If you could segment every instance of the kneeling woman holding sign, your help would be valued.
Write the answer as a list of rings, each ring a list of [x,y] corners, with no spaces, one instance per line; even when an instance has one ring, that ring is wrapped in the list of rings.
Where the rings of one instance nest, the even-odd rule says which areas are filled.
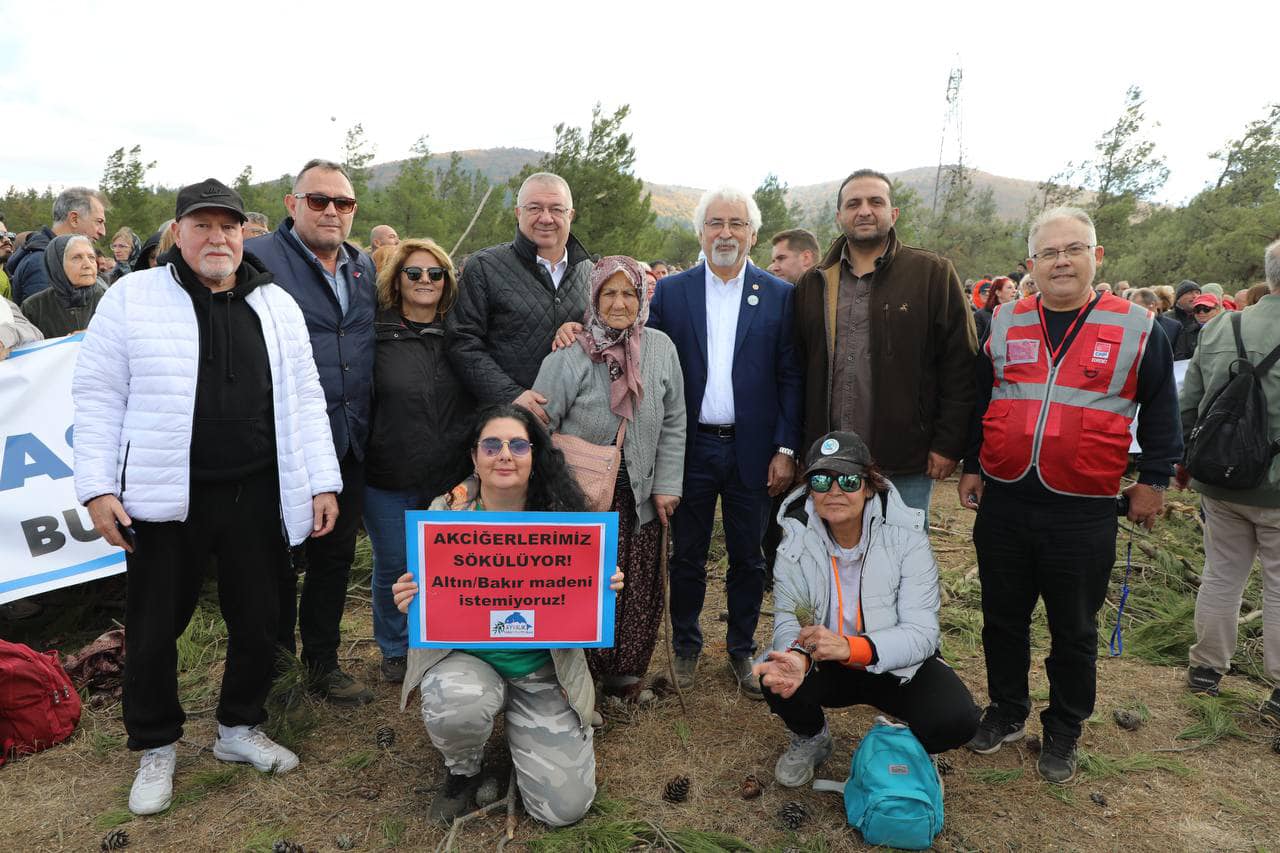
[[[502,650],[410,648],[402,695],[402,707],[415,687],[420,687],[423,719],[433,744],[442,752],[449,776],[430,807],[431,818],[446,822],[465,812],[480,781],[482,755],[498,712],[506,712],[505,729],[522,799],[529,814],[548,825],[561,826],[579,821],[589,808],[596,791],[591,717],[595,692],[582,647],[565,648]],[[584,499],[561,454],[552,447],[547,433],[526,409],[505,403],[482,411],[468,443],[476,475],[432,502],[431,510],[549,511],[572,512],[585,510]],[[396,607],[406,613],[419,588],[408,572],[391,587]],[[622,573],[615,573],[610,588],[622,589]]]
[[[755,668],[771,711],[783,719],[792,741],[777,763],[774,774],[781,785],[795,787],[806,784],[833,748],[822,708],[868,704],[904,721],[930,754],[964,745],[977,729],[979,712],[966,686],[939,655],[938,570],[924,528],[924,513],[906,506],[890,483],[876,471],[864,441],[851,432],[832,432],[815,442],[806,459],[805,486],[785,499],[779,518],[783,534],[775,565],[775,622],[772,650]]]

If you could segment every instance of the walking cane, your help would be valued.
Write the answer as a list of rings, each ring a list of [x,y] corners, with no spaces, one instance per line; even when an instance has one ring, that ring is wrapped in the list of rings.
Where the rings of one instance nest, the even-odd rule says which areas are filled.
[[[683,715],[687,716],[687,706],[675,672],[670,607],[669,568],[669,539],[673,519],[669,517],[662,530],[660,558],[660,573],[664,599],[663,608],[663,632],[668,661],[668,675],[677,695]]]

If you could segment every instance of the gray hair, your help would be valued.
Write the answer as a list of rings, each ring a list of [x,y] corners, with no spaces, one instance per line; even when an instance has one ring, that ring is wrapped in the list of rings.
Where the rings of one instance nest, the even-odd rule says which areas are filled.
[[[1089,233],[1089,241],[1091,245],[1097,245],[1096,228],[1089,214],[1081,208],[1068,206],[1059,206],[1044,211],[1037,216],[1031,224],[1028,235],[1028,257],[1032,257],[1035,253],[1035,239],[1038,233],[1046,224],[1061,219],[1073,219],[1085,225]]]
[[[336,162],[329,160],[317,158],[307,161],[297,175],[293,184],[293,191],[296,192],[305,174],[314,169],[319,169],[323,171],[331,171],[340,173],[350,184],[350,177],[343,166]]]
[[[1156,293],[1150,288],[1139,288],[1133,289],[1132,301],[1143,305],[1149,309],[1157,312],[1160,300]]]
[[[701,237],[703,232],[706,213],[711,203],[715,201],[723,201],[745,204],[750,224],[753,232],[758,232],[762,224],[762,217],[759,208],[752,195],[734,187],[728,186],[721,186],[707,191],[702,195],[694,212],[691,220],[697,234]]]
[[[64,246],[64,256],[66,251],[70,250],[71,246],[76,243],[82,241],[89,245],[89,247],[97,252],[92,240],[91,240],[86,236],[78,234],[70,236]]]
[[[549,185],[555,187],[563,192],[566,198],[567,205],[571,210],[573,207],[572,192],[567,182],[561,176],[548,172],[535,172],[527,177],[521,185],[517,194],[516,206],[522,205],[528,188],[533,184]]]
[[[268,228],[268,218],[265,214],[258,212],[246,212],[246,221],[251,222],[264,228]]]
[[[52,210],[52,219],[55,224],[66,222],[72,212],[77,212],[86,217],[90,216],[91,208],[91,200],[96,199],[106,207],[103,197],[98,191],[85,187],[71,187],[59,194],[54,202]]]
[[[1273,292],[1280,292],[1280,238],[1270,244],[1265,251],[1264,260],[1265,278]]]

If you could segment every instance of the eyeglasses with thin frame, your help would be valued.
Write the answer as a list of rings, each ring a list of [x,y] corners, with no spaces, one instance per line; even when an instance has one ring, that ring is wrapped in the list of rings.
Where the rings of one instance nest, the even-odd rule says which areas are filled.
[[[339,214],[350,214],[356,209],[357,203],[356,199],[349,197],[335,197],[317,193],[293,193],[295,199],[304,199],[309,209],[315,212],[324,212],[331,202]]]
[[[1075,260],[1082,257],[1095,248],[1095,246],[1081,243],[1074,243],[1062,249],[1046,249],[1031,256],[1035,262],[1043,264],[1055,263],[1059,255],[1066,255],[1068,259]]]
[[[826,493],[830,491],[833,483],[837,484],[842,492],[853,494],[861,489],[863,480],[861,474],[835,474],[824,472],[817,472],[809,476],[809,485],[811,490],[818,493]]]
[[[549,213],[555,220],[564,220],[570,213],[572,209],[561,205],[546,206],[534,203],[529,203],[519,206],[524,210],[526,214],[534,218],[541,217],[544,212]]]
[[[491,458],[496,457],[501,453],[505,446],[513,456],[522,457],[530,453],[533,447],[532,443],[526,439],[520,438],[505,440],[494,437],[482,438],[478,443],[478,448],[484,456]]]
[[[727,225],[733,233],[743,233],[751,230],[751,223],[740,219],[724,219],[717,218],[704,221],[704,228],[713,233],[719,233]]]
[[[433,282],[439,282],[444,280],[446,272],[444,268],[436,266],[425,268],[417,266],[407,266],[401,270],[408,280],[412,282],[418,282],[425,274],[428,279]]]

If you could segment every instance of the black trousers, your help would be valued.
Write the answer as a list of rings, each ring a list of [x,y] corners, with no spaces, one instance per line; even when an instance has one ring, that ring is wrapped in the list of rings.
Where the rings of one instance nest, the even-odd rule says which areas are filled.
[[[870,705],[906,723],[927,751],[935,754],[959,747],[972,738],[978,726],[980,712],[967,688],[951,667],[935,655],[927,659],[909,682],[903,685],[898,677],[890,673],[875,674],[830,662],[818,663],[790,698],[784,699],[764,686],[763,693],[771,711],[779,716],[791,732],[808,737],[818,734],[824,726],[823,707],[844,707],[861,704]]]
[[[1115,557],[1117,525],[1114,500],[1069,500],[1070,507],[1030,503],[991,486],[987,487],[972,530],[978,558],[984,623],[982,634],[990,700],[1003,719],[1020,722],[1029,716],[1030,619],[1038,596],[1044,600],[1052,648],[1045,662],[1050,688],[1049,706],[1040,716],[1045,734],[1073,740],[1079,738],[1082,722],[1093,713],[1096,693],[1097,613],[1104,602]]]
[[[277,579],[287,562],[287,544],[282,528],[277,474],[274,467],[234,483],[192,483],[187,521],[155,523],[135,520],[137,548],[127,558],[126,650],[123,689],[123,709],[129,749],[140,750],[172,744],[182,736],[185,715],[179,701],[177,674],[178,658],[176,641],[191,621],[211,554],[217,557],[219,602],[229,639],[216,719],[224,725],[258,725],[266,720],[264,705],[272,678],[277,614]]]
[[[338,497],[339,513],[334,530],[322,537],[308,539],[303,547],[306,571],[303,577],[301,596],[297,594],[298,580],[294,573],[287,571],[279,576],[279,645],[292,654],[296,652],[295,623],[301,636],[302,660],[313,674],[323,675],[338,667],[337,653],[340,642],[340,626],[359,527],[363,511],[364,465],[350,450],[339,464],[344,488]]]

